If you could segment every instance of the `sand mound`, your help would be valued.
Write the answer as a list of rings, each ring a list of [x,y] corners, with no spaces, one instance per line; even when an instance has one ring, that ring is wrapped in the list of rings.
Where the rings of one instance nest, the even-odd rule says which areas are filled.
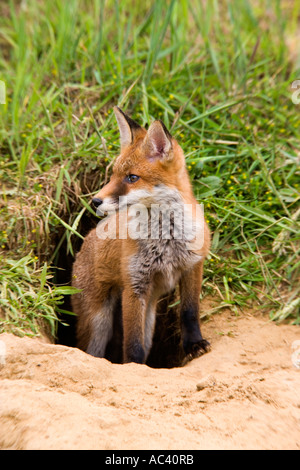
[[[0,370],[0,449],[152,449],[191,449],[300,449],[300,371],[293,363],[293,343],[300,338],[300,327],[285,325],[278,326],[258,316],[234,317],[227,313],[215,316],[202,327],[203,334],[212,343],[212,351],[181,368],[167,369],[154,369],[136,364],[116,365],[102,359],[94,358],[75,348],[48,344],[37,339],[21,338],[6,334],[0,335],[2,356]]]

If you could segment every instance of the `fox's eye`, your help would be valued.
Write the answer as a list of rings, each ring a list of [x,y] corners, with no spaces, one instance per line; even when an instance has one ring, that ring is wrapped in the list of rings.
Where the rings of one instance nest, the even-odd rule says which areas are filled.
[[[136,175],[131,174],[126,177],[126,181],[129,183],[134,183],[139,180],[140,177]]]

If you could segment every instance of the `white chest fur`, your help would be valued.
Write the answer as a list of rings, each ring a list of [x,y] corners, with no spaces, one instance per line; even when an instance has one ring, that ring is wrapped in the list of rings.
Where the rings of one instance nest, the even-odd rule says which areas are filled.
[[[154,282],[161,288],[162,294],[171,291],[176,285],[182,272],[189,269],[202,259],[199,255],[189,249],[189,241],[193,239],[193,224],[189,227],[183,217],[185,207],[180,194],[177,190],[159,186],[153,193],[138,194],[138,207],[130,207],[128,225],[138,244],[138,252],[130,259],[130,275],[135,291],[140,294],[146,290],[150,283]],[[135,218],[133,209],[139,212],[139,216]],[[147,206],[142,204],[147,200]]]

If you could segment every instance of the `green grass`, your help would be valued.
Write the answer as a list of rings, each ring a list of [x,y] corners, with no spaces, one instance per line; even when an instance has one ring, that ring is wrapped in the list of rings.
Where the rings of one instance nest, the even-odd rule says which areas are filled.
[[[18,260],[0,258],[1,268],[0,278],[1,284],[1,289],[0,308],[6,309],[6,315],[3,319],[3,329],[7,328],[16,334],[23,334],[25,333],[35,335],[42,333],[55,337],[57,329],[57,311],[62,301],[64,295],[68,295],[72,290],[69,286],[52,287],[49,283],[48,278],[52,276],[47,273],[47,266],[46,262],[42,268],[37,267],[38,257],[33,257],[29,254]]]
[[[300,75],[287,47],[289,37],[295,36],[299,24],[300,2],[233,0],[203,2],[180,0],[135,2],[131,1],[33,0],[29,2],[0,2],[0,80],[5,81],[7,90],[6,104],[0,106],[0,217],[1,309],[4,329],[14,328],[19,302],[24,331],[36,332],[40,315],[55,329],[55,309],[62,293],[50,284],[49,277],[61,244],[66,241],[68,252],[72,255],[81,220],[88,211],[91,195],[104,183],[106,167],[119,152],[118,133],[111,106],[118,104],[144,125],[158,118],[162,119],[183,147],[197,197],[204,202],[206,217],[212,230],[212,251],[205,270],[204,295],[213,294],[221,300],[218,307],[229,306],[236,312],[241,308],[259,306],[277,321],[287,319],[299,324],[299,201],[300,107],[291,102],[291,84]],[[27,302],[30,297],[30,316],[26,323]],[[47,278],[46,284],[40,281],[40,272]],[[7,286],[11,286],[12,293],[8,295]]]

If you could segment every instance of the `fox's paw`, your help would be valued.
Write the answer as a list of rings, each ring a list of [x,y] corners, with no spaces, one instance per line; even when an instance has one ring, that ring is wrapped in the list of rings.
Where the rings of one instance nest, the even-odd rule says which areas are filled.
[[[189,362],[195,358],[199,357],[206,353],[210,351],[211,349],[210,343],[207,340],[203,339],[201,341],[194,343],[190,343],[186,345],[184,349],[185,349],[186,356],[183,361],[182,365],[184,365]]]

